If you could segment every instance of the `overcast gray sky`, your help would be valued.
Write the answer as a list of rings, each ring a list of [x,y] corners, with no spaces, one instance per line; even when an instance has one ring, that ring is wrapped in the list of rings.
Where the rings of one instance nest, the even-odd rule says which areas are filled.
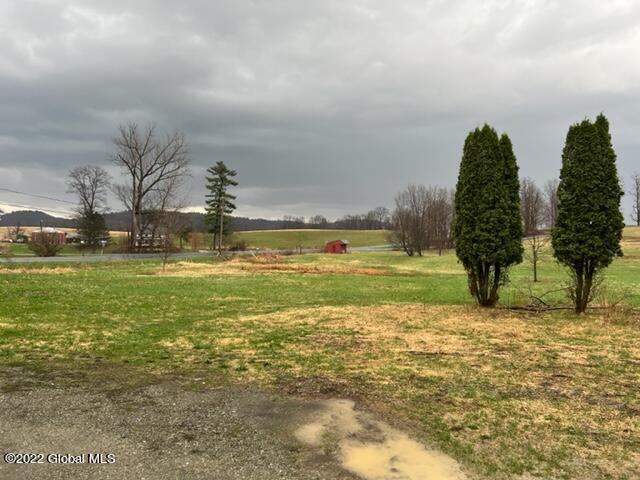
[[[464,138],[475,127],[487,121],[512,138],[522,174],[541,183],[558,175],[562,148],[568,125],[603,111],[610,119],[620,175],[625,180],[640,167],[640,2],[615,0],[499,1],[236,0],[224,1],[108,0],[3,0],[0,4],[0,187],[72,200],[64,191],[68,169],[85,163],[106,166],[116,178],[121,173],[107,163],[117,125],[129,121],[156,122],[161,130],[181,129],[186,135],[193,163],[192,206],[204,204],[204,169],[219,159],[238,170],[238,214],[274,218],[286,214],[335,216],[360,212],[379,205],[391,206],[394,194],[410,182],[454,186]],[[0,202],[67,210],[71,205],[0,191]],[[113,198],[109,207],[121,209]]]

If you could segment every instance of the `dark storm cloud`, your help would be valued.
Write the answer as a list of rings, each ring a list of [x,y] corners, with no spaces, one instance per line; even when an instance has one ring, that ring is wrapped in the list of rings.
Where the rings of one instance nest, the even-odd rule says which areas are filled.
[[[186,132],[194,165],[191,204],[203,205],[203,169],[221,159],[239,171],[239,214],[271,216],[323,213],[333,217],[392,202],[393,194],[409,182],[454,184],[465,133],[486,121],[511,135],[523,173],[541,182],[558,174],[563,139],[569,124],[604,111],[610,118],[622,178],[636,170],[640,116],[638,48],[640,12],[635,2],[563,1],[407,1],[247,1],[16,1],[0,3],[0,186],[65,198],[65,176],[70,167],[87,163],[107,165],[111,138],[120,122],[156,122],[163,131],[178,129]],[[0,201],[44,205],[34,199],[2,194]]]

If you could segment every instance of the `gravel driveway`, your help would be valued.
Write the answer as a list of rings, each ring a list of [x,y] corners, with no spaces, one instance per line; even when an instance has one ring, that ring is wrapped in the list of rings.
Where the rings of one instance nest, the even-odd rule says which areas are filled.
[[[15,452],[43,454],[42,464],[8,464],[0,458],[0,479],[214,479],[218,480],[347,479],[357,478],[341,468],[333,455],[307,447],[295,438],[294,431],[319,405],[313,402],[267,394],[250,388],[228,387],[197,392],[172,382],[135,389],[124,393],[113,394],[96,388],[43,386],[12,390],[6,382],[0,388],[0,453]],[[57,454],[77,455],[85,454],[82,464],[50,464],[68,459]],[[105,464],[89,464],[89,453],[102,453]]]
[[[45,374],[0,366],[0,479],[120,479],[311,480],[466,480],[466,476],[453,459],[418,442],[367,412],[359,410],[353,400],[314,395],[311,399],[265,392],[256,388],[225,384],[217,387],[194,375],[154,378],[153,383],[132,381],[132,373],[115,368],[116,378],[84,377],[79,373],[58,371]],[[313,382],[307,386],[323,386]]]

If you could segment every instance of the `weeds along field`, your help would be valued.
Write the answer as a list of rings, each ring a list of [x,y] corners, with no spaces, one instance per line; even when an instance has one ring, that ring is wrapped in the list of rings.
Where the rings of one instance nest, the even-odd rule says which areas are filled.
[[[418,438],[460,460],[471,478],[635,479],[640,467],[640,230],[631,228],[625,232],[624,253],[606,272],[605,282],[595,303],[601,307],[580,318],[567,309],[535,314],[507,308],[528,303],[532,294],[556,306],[567,302],[562,291],[567,275],[545,250],[539,269],[540,282],[533,284],[531,266],[527,261],[511,270],[510,283],[502,291],[500,309],[479,309],[467,293],[465,275],[452,252],[412,259],[398,252],[361,252],[343,255],[272,256],[170,263],[165,267],[154,261],[82,265],[0,266],[0,364],[44,372],[69,372],[76,381],[99,377],[107,371],[117,371],[125,389],[132,378],[169,374],[206,376],[221,382],[246,381],[296,394],[353,398],[393,422],[410,428]],[[3,389],[23,389],[19,379],[3,383]]]

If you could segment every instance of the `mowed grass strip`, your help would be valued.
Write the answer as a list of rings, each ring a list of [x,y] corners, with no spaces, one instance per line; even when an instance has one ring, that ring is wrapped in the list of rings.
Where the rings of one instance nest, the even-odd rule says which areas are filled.
[[[220,261],[176,262],[163,269],[158,262],[137,262],[94,265],[9,266],[0,268],[0,363],[36,367],[47,363],[71,370],[99,359],[158,372],[204,370],[215,376],[270,385],[282,382],[329,381],[399,420],[413,422],[424,441],[455,456],[476,478],[501,478],[528,473],[540,478],[636,478],[640,461],[640,320],[636,311],[625,309],[640,306],[638,285],[640,258],[634,236],[627,231],[624,257],[616,260],[607,273],[607,288],[597,302],[603,304],[619,302],[624,309],[597,310],[582,318],[565,311],[529,316],[503,309],[485,310],[474,307],[467,292],[465,275],[452,253],[412,259],[396,252],[372,252],[343,255],[311,255]],[[565,273],[546,251],[540,269],[541,283],[532,283],[530,265],[525,264],[511,270],[511,283],[502,293],[503,304],[527,302],[529,291],[541,295],[564,285]],[[561,291],[544,297],[563,303]]]

